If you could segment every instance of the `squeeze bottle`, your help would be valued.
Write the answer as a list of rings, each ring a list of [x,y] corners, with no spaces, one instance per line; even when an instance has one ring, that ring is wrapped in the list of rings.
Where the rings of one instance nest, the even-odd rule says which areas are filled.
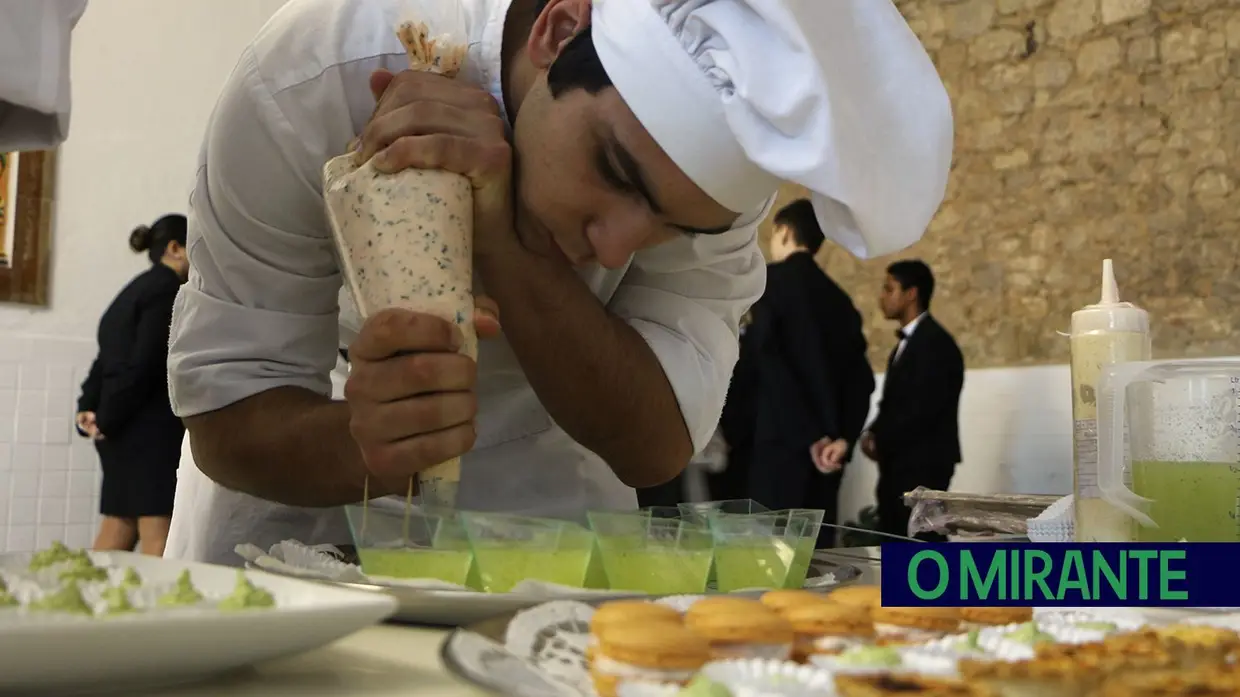
[[[1103,499],[1099,483],[1098,438],[1098,384],[1104,365],[1150,360],[1152,351],[1147,312],[1131,303],[1120,301],[1111,259],[1103,260],[1101,298],[1098,304],[1086,306],[1072,314],[1070,339],[1074,432],[1074,537],[1077,542],[1133,542],[1136,532],[1134,520]]]

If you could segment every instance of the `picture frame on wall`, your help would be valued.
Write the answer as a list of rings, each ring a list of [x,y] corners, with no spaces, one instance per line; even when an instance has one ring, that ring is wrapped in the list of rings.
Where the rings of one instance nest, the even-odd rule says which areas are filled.
[[[47,307],[49,298],[51,241],[55,155],[55,151],[0,152],[0,302]]]

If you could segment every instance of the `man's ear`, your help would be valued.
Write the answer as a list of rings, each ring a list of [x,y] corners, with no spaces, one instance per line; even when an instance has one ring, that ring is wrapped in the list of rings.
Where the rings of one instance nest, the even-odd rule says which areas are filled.
[[[550,0],[544,8],[533,24],[527,44],[527,53],[535,68],[542,70],[547,69],[570,40],[589,25],[591,14],[591,0]]]

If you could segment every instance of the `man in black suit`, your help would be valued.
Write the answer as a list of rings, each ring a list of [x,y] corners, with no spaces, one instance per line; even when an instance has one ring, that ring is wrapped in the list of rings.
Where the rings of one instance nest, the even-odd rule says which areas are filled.
[[[771,509],[808,508],[825,510],[824,522],[836,523],[838,493],[843,470],[864,427],[875,383],[862,328],[862,319],[848,295],[820,268],[813,258],[825,239],[809,200],[800,199],[777,212],[766,291],[753,311],[752,340],[757,355],[756,420],[750,477],[751,497]],[[818,538],[818,547],[834,546],[834,529],[823,527]]]
[[[878,414],[860,440],[863,452],[878,464],[879,478],[876,495],[881,532],[907,536],[911,509],[904,505],[903,494],[921,485],[936,490],[947,490],[961,455],[958,422],[958,409],[965,371],[962,353],[952,336],[928,313],[935,283],[930,267],[916,259],[890,264],[879,301],[885,318],[899,322],[898,343],[889,358]],[[917,536],[928,541],[944,541],[941,535],[924,533]]]

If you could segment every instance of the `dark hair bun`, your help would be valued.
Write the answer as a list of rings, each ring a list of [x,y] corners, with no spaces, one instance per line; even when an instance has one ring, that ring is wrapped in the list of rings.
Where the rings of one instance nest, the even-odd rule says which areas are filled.
[[[133,252],[138,253],[147,251],[150,247],[152,235],[151,227],[144,225],[140,225],[133,230],[129,238],[129,246]]]

